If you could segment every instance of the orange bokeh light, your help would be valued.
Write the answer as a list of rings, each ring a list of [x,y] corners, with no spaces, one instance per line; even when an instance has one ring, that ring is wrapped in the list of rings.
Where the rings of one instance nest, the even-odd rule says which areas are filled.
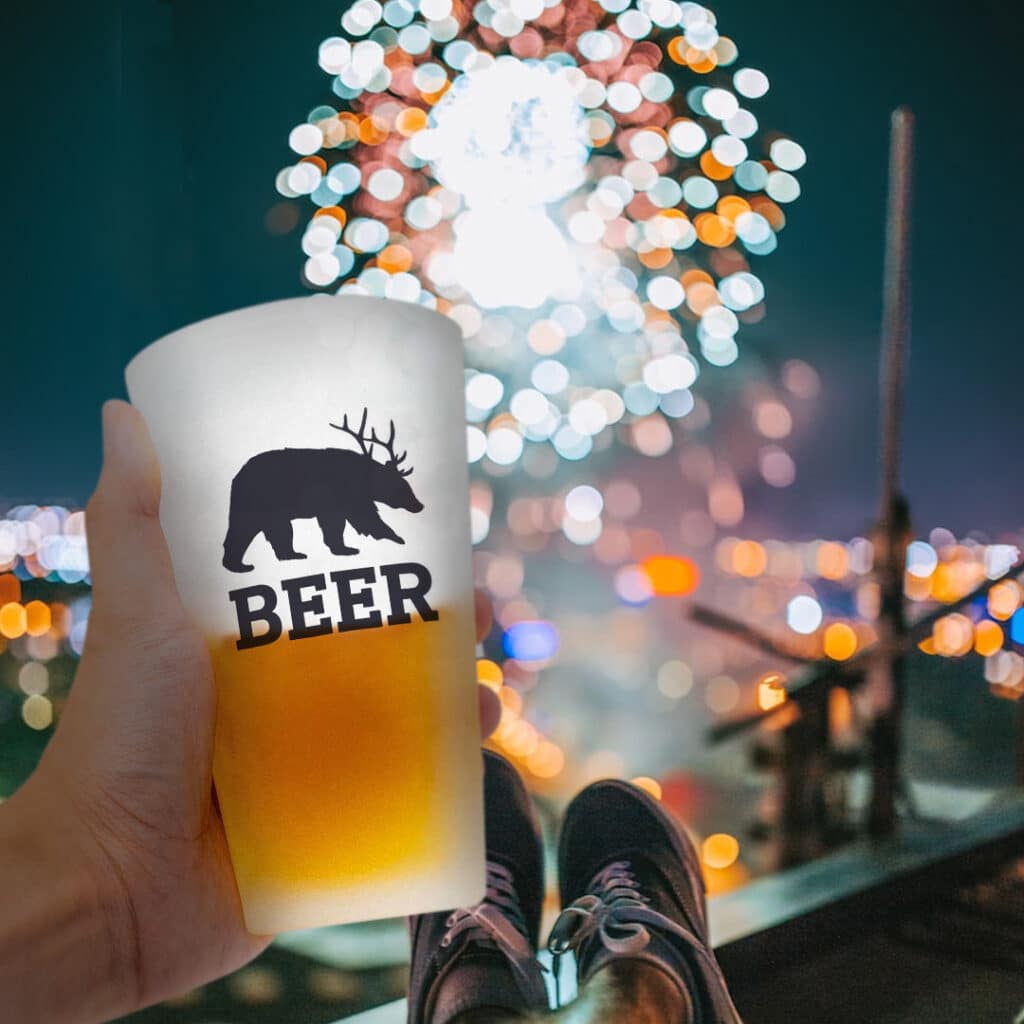
[[[427,113],[419,107],[409,107],[402,111],[395,120],[395,128],[401,135],[409,137],[427,126]]]
[[[378,145],[384,142],[387,138],[388,132],[371,116],[363,118],[359,124],[359,141],[367,145]]]
[[[673,258],[673,251],[669,248],[653,248],[646,251],[640,251],[639,256],[640,262],[649,269],[661,269],[670,263]]]
[[[523,703],[522,697],[518,690],[503,686],[499,692],[499,698],[508,716],[513,718],[521,714]]]
[[[714,287],[714,281],[710,274],[703,270],[694,268],[687,271],[681,275],[680,280],[685,289],[689,290],[696,285],[701,284],[706,284]]]
[[[686,304],[695,314],[700,315],[713,305],[718,305],[722,302],[714,285],[699,281],[691,286],[684,284],[686,291]]]
[[[9,602],[0,607],[0,634],[8,639],[15,639],[21,636],[26,632],[27,622],[25,607],[18,602]]]
[[[41,636],[49,632],[52,623],[51,612],[47,604],[38,600],[32,600],[25,605],[25,619],[26,623],[25,630],[30,636]]]
[[[376,262],[378,267],[390,274],[407,271],[412,267],[413,259],[413,254],[407,247],[399,244],[391,244],[382,249],[378,255]]]
[[[666,48],[671,60],[678,64],[683,65],[687,64],[686,53],[689,48],[684,36],[675,36],[668,44]]]
[[[740,849],[738,841],[733,836],[723,833],[717,833],[706,838],[701,846],[702,859],[705,865],[710,868],[720,870],[730,867],[738,858]]]
[[[980,620],[975,626],[973,644],[975,652],[983,656],[989,656],[1002,649],[1004,642],[1003,629],[995,622],[988,619]]]
[[[837,661],[847,660],[856,652],[858,643],[856,634],[850,625],[844,622],[834,622],[826,628],[824,636],[824,652],[827,657]]]
[[[933,628],[933,639],[936,653],[941,656],[950,657],[962,656],[971,650],[974,640],[974,631],[973,624],[965,615],[958,613],[953,613],[936,621]]]
[[[329,206],[318,209],[313,215],[314,219],[323,216],[329,216],[335,219],[341,227],[344,227],[347,221],[347,215],[344,209],[338,206]]]
[[[724,181],[729,179],[733,173],[733,168],[718,161],[714,156],[710,150],[705,150],[701,156],[699,162],[700,167],[704,175],[708,178],[717,181]]]
[[[743,213],[750,212],[751,208],[749,203],[740,196],[730,195],[720,199],[716,206],[716,212],[721,216],[733,222],[737,216]]]
[[[1004,621],[1010,618],[1021,605],[1024,598],[1024,592],[1019,584],[1013,580],[1005,580],[990,588],[987,602],[989,614],[997,620]],[[0,600],[3,596],[2,590],[0,591]]]
[[[700,574],[697,565],[691,560],[685,557],[670,555],[655,555],[644,560],[642,566],[654,593],[659,596],[682,596],[693,592],[700,583]]]
[[[692,71],[701,74],[706,74],[712,71],[717,66],[718,62],[717,56],[713,50],[705,51],[698,50],[692,47],[687,49],[685,54],[686,62]]]
[[[564,767],[565,759],[563,751],[553,742],[545,740],[539,743],[535,750],[528,756],[526,766],[531,773],[539,778],[552,778],[560,773]]]
[[[785,678],[780,672],[767,672],[759,678],[757,688],[757,697],[759,708],[763,711],[769,711],[785,703],[788,697],[785,685]]]
[[[849,558],[847,550],[844,545],[834,542],[824,542],[818,547],[817,556],[817,571],[823,578],[835,581],[843,579],[849,573]]]
[[[735,240],[736,234],[733,224],[727,219],[717,214],[704,213],[700,215],[695,219],[694,223],[698,236],[703,243],[715,248],[723,248],[729,245]]]
[[[501,690],[503,682],[503,673],[501,667],[491,660],[487,659],[479,659],[477,662],[477,678],[479,683],[486,686],[495,691]]]
[[[732,550],[732,569],[737,575],[747,578],[754,578],[764,573],[767,567],[767,554],[765,548],[759,543],[752,540],[738,541]]]
[[[829,691],[828,714],[830,730],[834,736],[849,732],[854,724],[854,708],[849,691],[843,687],[834,687]]]

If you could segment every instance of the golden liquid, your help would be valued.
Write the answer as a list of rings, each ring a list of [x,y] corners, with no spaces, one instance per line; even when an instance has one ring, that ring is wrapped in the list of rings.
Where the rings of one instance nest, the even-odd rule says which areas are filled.
[[[467,722],[475,734],[475,700],[469,687],[453,691],[464,671],[465,622],[460,630],[455,611],[440,609],[440,619],[292,640],[284,636],[265,646],[236,651],[234,638],[224,638],[212,646],[218,696],[214,778],[235,871],[247,916],[261,893],[320,891],[340,885],[356,893],[360,884],[430,876],[451,852],[453,822],[445,820],[439,757],[446,744],[478,746],[478,735],[466,736]],[[472,714],[451,722],[451,708],[462,709],[473,700]]]

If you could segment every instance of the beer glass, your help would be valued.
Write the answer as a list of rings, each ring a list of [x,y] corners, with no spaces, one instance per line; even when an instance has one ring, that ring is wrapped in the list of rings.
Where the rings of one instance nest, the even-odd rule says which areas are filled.
[[[461,336],[452,320],[417,305],[367,297],[318,295],[247,308],[196,323],[152,343],[126,369],[127,392],[149,425],[162,471],[161,519],[183,603],[208,640],[218,690],[213,778],[248,929],[258,934],[474,904],[484,895],[485,875]]]

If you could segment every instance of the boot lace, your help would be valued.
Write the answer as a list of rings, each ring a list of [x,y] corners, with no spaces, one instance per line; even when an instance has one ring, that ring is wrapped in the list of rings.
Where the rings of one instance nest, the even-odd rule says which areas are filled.
[[[556,1005],[561,1006],[559,986],[559,960],[570,949],[578,958],[581,947],[594,937],[612,954],[632,956],[644,949],[650,942],[649,926],[678,938],[698,956],[713,964],[713,959],[700,938],[688,929],[649,906],[650,900],[641,890],[629,860],[611,862],[595,875],[587,887],[588,891],[560,912],[548,939],[548,949],[552,956],[552,972],[554,976]]]
[[[511,872],[502,865],[488,860],[486,866],[487,885],[484,898],[474,906],[454,910],[445,921],[446,931],[441,940],[441,947],[448,947],[457,938],[462,935],[479,945],[499,950],[510,963],[517,984],[526,996],[533,996],[535,989],[535,972],[538,966],[528,939],[528,930]]]

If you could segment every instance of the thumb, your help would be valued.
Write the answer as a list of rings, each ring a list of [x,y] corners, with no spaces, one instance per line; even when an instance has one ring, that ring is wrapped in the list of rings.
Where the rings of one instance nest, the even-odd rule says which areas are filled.
[[[158,460],[146,425],[139,411],[124,401],[110,400],[102,408],[103,442],[103,466],[99,481],[86,510],[87,537],[93,588],[94,612],[117,625],[118,632],[167,620],[176,621],[182,613],[166,541],[159,522],[161,484]]]

